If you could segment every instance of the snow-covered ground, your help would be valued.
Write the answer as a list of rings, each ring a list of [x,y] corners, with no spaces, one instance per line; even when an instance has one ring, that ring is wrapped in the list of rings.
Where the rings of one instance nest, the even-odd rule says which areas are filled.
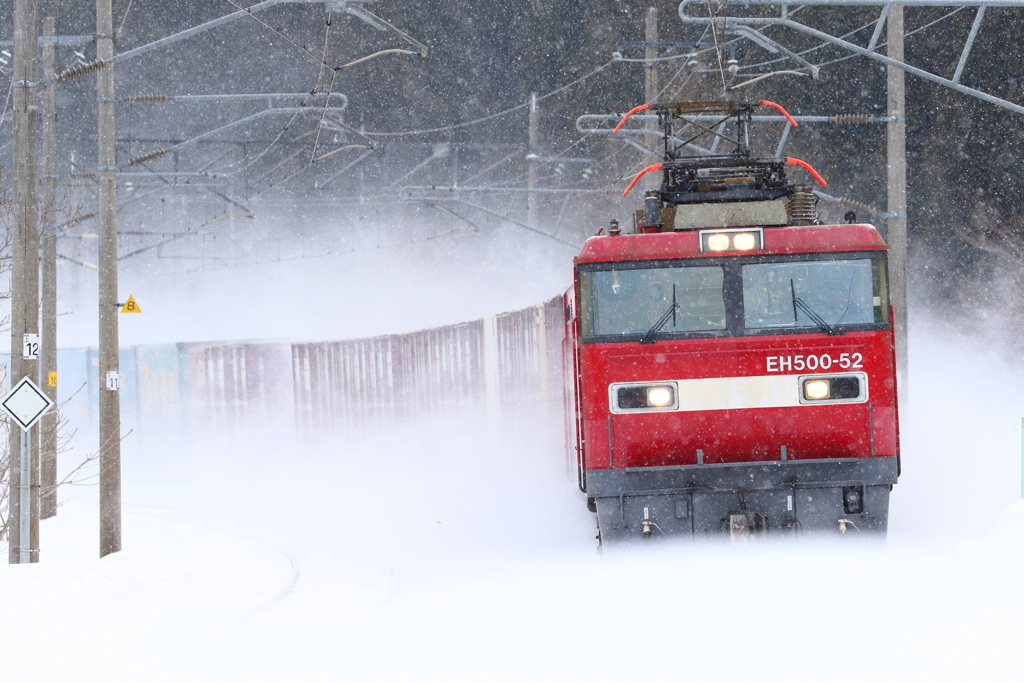
[[[125,551],[98,561],[95,489],[76,489],[57,517],[42,524],[43,563],[31,566],[0,566],[0,641],[9,655],[4,680],[31,675],[40,680],[473,680],[1018,680],[1024,623],[1024,503],[1013,503],[1019,494],[1020,375],[965,341],[939,344],[923,333],[915,338],[913,404],[904,422],[904,477],[894,493],[889,547],[799,545],[639,552],[600,559],[594,549],[592,521],[566,477],[556,422],[535,415],[497,426],[471,415],[397,427],[371,440],[310,446],[256,440],[186,453],[136,454],[125,466]]]
[[[1024,504],[1020,503],[1020,421],[1024,407],[1023,374],[980,343],[917,320],[912,338],[911,405],[903,416],[903,477],[894,492],[888,547],[807,545],[650,549],[600,558],[595,551],[594,522],[565,472],[559,416],[543,409],[496,424],[477,414],[452,415],[414,424],[398,424],[363,440],[309,444],[253,432],[177,452],[124,444],[124,551],[99,561],[95,488],[61,491],[66,503],[41,529],[42,563],[29,566],[0,566],[0,641],[5,657],[0,680],[83,681],[500,681],[504,680],[873,681],[1019,680],[1024,632]],[[302,298],[289,318],[261,322],[257,315],[295,273],[249,278],[256,290],[236,299],[243,313],[219,321],[211,310],[161,304],[160,288],[133,290],[146,313],[124,323],[132,341],[175,341],[176,330],[195,338],[209,325],[220,338],[268,337],[268,323],[299,338],[332,338],[447,323],[531,304],[557,291],[560,270],[525,246],[490,268],[453,250],[452,265],[427,282],[408,270],[406,280],[338,271],[333,292],[352,292],[353,318],[315,317],[316,303]],[[476,284],[471,294],[456,285],[463,276]],[[241,295],[237,280],[224,291]]]

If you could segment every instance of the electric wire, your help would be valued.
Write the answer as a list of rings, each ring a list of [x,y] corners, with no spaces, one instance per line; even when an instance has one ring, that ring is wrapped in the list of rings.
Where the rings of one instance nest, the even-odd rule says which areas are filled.
[[[727,89],[724,67],[722,61],[721,49],[719,45],[718,37],[714,25],[714,21],[715,17],[712,9],[711,0],[707,0],[710,21],[708,25],[709,26],[714,40],[717,59],[722,80],[723,89]]]
[[[741,67],[741,70],[751,69],[787,61],[792,58],[784,56]],[[860,32],[873,27],[877,24],[877,19],[872,21],[850,31],[837,37],[842,40],[849,38]],[[794,55],[803,56],[834,44],[827,42],[823,42],[811,47],[803,50],[794,52]]]
[[[682,59],[689,59],[691,55],[689,54],[682,55],[674,55],[663,57],[647,59],[643,58],[612,57],[614,61],[623,62],[646,63],[659,62]]]
[[[941,17],[918,28],[904,34],[904,38],[908,37],[924,30],[960,12],[965,8],[961,7],[954,10]],[[842,62],[855,57],[862,56],[857,54],[853,54],[817,64],[818,67],[831,65],[837,63]],[[876,45],[876,49],[887,46],[887,42],[881,42]]]
[[[409,131],[385,132],[374,131],[368,134],[379,137],[393,137],[410,136],[438,132],[444,132],[459,129],[492,120],[520,110],[529,106],[530,102],[528,101],[502,111],[477,119],[457,124],[434,128]],[[603,71],[618,60],[609,60],[609,61],[575,80],[537,98],[538,102],[560,93]]]
[[[610,153],[590,165],[597,168],[603,167],[610,160],[627,150],[633,149],[630,145],[623,143]],[[535,168],[539,169],[557,161],[557,159],[579,145],[593,134],[588,133],[564,150],[558,153],[554,158],[542,163]],[[684,63],[657,93],[655,97],[656,100],[670,88],[683,71],[688,67]],[[620,176],[604,185],[600,185],[593,189],[604,190],[611,189],[621,181],[626,175],[620,174]],[[684,81],[677,87],[684,88],[696,74],[696,70],[691,70]],[[510,186],[528,175],[528,173],[523,173],[507,181],[506,186]],[[637,169],[627,174],[629,178],[635,175]],[[705,32],[698,41],[702,40],[709,29],[705,29]],[[700,52],[711,52],[709,49]]]
[[[729,90],[737,90],[748,86],[752,84],[768,78],[780,75],[790,75],[810,77],[812,75],[805,72],[790,70],[780,70],[760,75],[735,85],[730,86]]]
[[[12,75],[2,114],[0,114],[0,127],[2,127],[3,122],[6,120],[8,108],[10,106],[10,102],[13,89],[13,83],[14,79]]]
[[[129,0],[128,4],[126,8],[120,24],[115,33],[115,39],[120,36],[129,13],[132,7],[134,0]]]
[[[593,134],[587,133],[564,150],[555,155],[553,158],[539,164],[535,169],[540,169],[557,161],[559,157],[563,156],[574,148],[578,146],[589,137]],[[655,100],[661,97],[688,66],[685,62],[655,95]],[[604,162],[612,158],[625,149],[629,147],[625,142],[623,145],[599,161],[591,165],[598,167],[602,166]],[[514,177],[505,182],[505,186],[507,187],[527,176],[528,172]],[[684,88],[697,72],[693,69],[679,88]],[[699,45],[707,34],[708,28],[706,28],[695,44]],[[692,52],[693,55],[709,52],[710,48],[704,51],[699,50]],[[618,177],[615,181],[604,188],[598,189],[605,189],[613,185],[622,179]],[[506,159],[514,155],[509,155]]]
[[[275,28],[257,16],[253,14],[246,8],[232,0],[225,0],[238,10],[243,11],[254,20],[272,32],[276,34],[297,48],[313,60],[324,67],[331,69],[330,65],[320,59],[304,47],[279,30]]]
[[[915,29],[904,33],[905,38],[927,29],[949,18],[965,9],[963,6],[955,9],[940,17]],[[741,67],[742,71],[787,61],[789,57],[781,57]],[[837,37],[842,40],[849,38],[857,33],[873,27],[877,24],[877,19],[872,21]],[[801,56],[835,45],[826,41],[817,45],[794,54]],[[820,67],[838,63],[861,55],[853,54],[816,64],[815,66]],[[888,42],[880,42],[875,46],[878,49],[886,46]]]
[[[324,43],[322,53],[320,68],[318,70],[316,83],[313,90],[319,92],[322,84],[324,70],[326,67],[327,61],[327,53],[328,49],[330,32],[332,25],[330,14],[329,12],[325,22]]]
[[[327,110],[337,74],[337,70],[331,70],[331,79],[327,94],[318,124],[311,155],[311,161],[316,160],[316,153],[324,118],[326,114]],[[321,63],[326,64],[328,46],[331,26],[330,13],[328,12],[325,29]],[[317,77],[316,90],[319,90],[322,81],[324,65],[319,67]]]

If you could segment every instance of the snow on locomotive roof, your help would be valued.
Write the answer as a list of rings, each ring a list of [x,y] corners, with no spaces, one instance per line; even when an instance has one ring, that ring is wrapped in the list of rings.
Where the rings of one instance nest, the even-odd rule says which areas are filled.
[[[776,228],[764,227],[764,250],[741,252],[734,251],[718,252],[717,255],[737,255],[849,251],[879,249],[889,249],[874,226],[867,224],[844,224],[838,225],[793,226]],[[575,263],[707,256],[711,255],[701,251],[699,234],[696,230],[645,234],[631,234],[596,236],[589,238],[584,244],[579,256],[574,259]]]

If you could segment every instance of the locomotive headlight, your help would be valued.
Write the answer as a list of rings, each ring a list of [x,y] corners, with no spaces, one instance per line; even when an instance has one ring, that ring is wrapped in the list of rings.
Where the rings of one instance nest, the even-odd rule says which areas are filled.
[[[723,251],[729,249],[729,235],[722,233],[716,233],[705,236],[708,251]]]
[[[733,237],[733,244],[735,249],[740,250],[751,250],[755,248],[756,244],[756,236],[752,233],[741,232],[743,233],[736,233]]]
[[[799,378],[800,394],[800,402],[804,404],[837,403],[859,403],[867,401],[867,377],[865,373],[852,373],[850,374],[836,374],[813,376],[803,376]]]
[[[763,230],[759,228],[751,228],[747,229],[728,229],[700,231],[701,252],[721,252],[730,250],[741,251],[759,250],[763,249]]]
[[[676,382],[659,382],[655,383],[634,383],[612,384],[609,388],[611,403],[611,412],[616,414],[636,412],[671,411],[677,409],[676,388]]]
[[[647,393],[647,402],[650,407],[665,407],[671,405],[674,401],[674,393],[671,386],[657,386],[648,388]]]
[[[817,380],[806,380],[803,384],[803,395],[806,400],[823,400],[829,398],[830,391],[829,380],[819,379]]]

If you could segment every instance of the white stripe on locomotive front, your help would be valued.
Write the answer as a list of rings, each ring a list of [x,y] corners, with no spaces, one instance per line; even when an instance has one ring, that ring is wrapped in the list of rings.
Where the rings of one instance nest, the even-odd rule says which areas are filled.
[[[826,405],[836,403],[860,403],[868,401],[868,383],[866,373],[823,373],[792,375],[770,375],[739,377],[726,377],[640,382],[614,383],[609,386],[610,411],[616,414],[626,414],[656,412],[687,412],[717,410],[798,407],[810,405]],[[800,384],[803,379],[825,377],[854,376],[861,380],[861,395],[854,399],[827,400],[809,403],[800,401]],[[660,384],[673,383],[676,387],[676,408],[621,409],[617,406],[616,389],[620,387]]]

